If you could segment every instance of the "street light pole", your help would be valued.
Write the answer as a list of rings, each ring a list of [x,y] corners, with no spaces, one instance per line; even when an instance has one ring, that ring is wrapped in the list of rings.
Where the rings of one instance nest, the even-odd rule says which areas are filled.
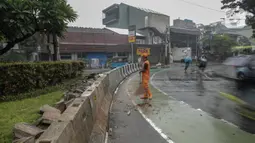
[[[131,43],[131,53],[132,51],[131,55],[132,59],[132,63],[134,63],[134,54],[133,47],[133,43]]]

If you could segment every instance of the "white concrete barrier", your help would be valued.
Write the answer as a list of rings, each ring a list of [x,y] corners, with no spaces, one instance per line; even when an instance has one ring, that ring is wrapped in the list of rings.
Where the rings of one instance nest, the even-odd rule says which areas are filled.
[[[109,117],[109,113],[110,105],[112,101],[114,93],[116,89],[123,80],[132,73],[139,70],[138,64],[131,64],[118,68],[114,69],[104,74],[93,83],[86,91],[82,93],[80,97],[75,99],[71,105],[65,110],[57,122],[52,123],[48,129],[44,132],[36,142],[37,143],[103,143],[105,138],[105,133],[107,132]]]

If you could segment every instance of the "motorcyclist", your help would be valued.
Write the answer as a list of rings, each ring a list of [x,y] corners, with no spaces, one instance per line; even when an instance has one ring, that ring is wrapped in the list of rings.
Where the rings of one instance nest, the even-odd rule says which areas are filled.
[[[203,71],[204,71],[207,65],[207,59],[205,55],[203,54],[202,54],[199,59],[199,69]]]

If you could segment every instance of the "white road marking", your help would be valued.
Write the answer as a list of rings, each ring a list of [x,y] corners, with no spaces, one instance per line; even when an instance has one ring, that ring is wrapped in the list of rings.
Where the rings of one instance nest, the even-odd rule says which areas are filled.
[[[118,91],[119,87],[117,87],[114,93],[116,96],[116,94]]]
[[[128,95],[134,106],[136,106],[138,111],[139,111],[139,112],[148,123],[159,133],[162,137],[163,138],[169,143],[175,143],[164,133],[163,132],[160,128],[155,125],[155,123],[153,123],[153,121],[148,118],[142,111],[140,107],[138,107],[134,100],[133,101],[130,93],[127,88],[126,91]],[[134,76],[128,80],[127,83],[128,84],[134,77]]]
[[[229,122],[224,119],[219,119],[222,121],[225,123],[226,123],[235,127],[237,128],[239,127],[234,124]]]
[[[108,143],[108,132],[106,132],[106,133],[105,137],[106,135],[105,142],[106,143]]]

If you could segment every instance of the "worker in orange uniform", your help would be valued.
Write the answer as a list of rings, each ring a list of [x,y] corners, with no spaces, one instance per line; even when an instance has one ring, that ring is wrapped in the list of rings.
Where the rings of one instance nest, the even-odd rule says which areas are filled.
[[[144,88],[144,92],[145,92],[143,97],[140,98],[142,99],[148,99],[149,97],[150,101],[152,99],[152,95],[150,89],[149,90],[150,74],[150,62],[148,60],[148,54],[143,54],[142,57],[143,63],[143,67],[141,71],[140,71],[142,74],[142,84]]]

